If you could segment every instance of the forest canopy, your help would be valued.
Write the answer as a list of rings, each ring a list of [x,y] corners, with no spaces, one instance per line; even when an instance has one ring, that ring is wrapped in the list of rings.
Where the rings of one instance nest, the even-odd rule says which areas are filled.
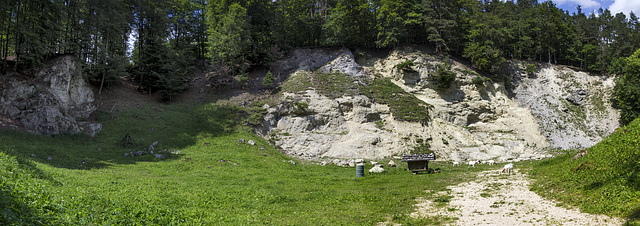
[[[353,48],[390,48],[401,45],[414,44],[432,46],[437,53],[467,58],[476,69],[492,73],[507,59],[513,58],[568,65],[603,73],[622,73],[628,57],[640,48],[640,24],[636,14],[611,13],[608,9],[601,9],[596,13],[585,14],[579,6],[574,14],[561,10],[551,1],[523,0],[514,1],[468,0],[189,0],[0,0],[0,58],[14,56],[17,63],[15,67],[32,67],[40,64],[49,57],[61,54],[73,54],[83,61],[91,80],[102,85],[110,85],[117,77],[129,74],[139,83],[142,89],[151,92],[160,91],[169,96],[181,91],[184,85],[184,79],[198,59],[227,66],[231,74],[242,74],[251,67],[273,61],[279,51],[303,47],[339,46]],[[1,69],[7,71],[8,63],[3,59]]]

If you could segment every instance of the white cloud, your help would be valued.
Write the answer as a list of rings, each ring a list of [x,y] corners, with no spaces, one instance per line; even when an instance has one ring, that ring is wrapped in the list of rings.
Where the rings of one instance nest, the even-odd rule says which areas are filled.
[[[640,14],[640,1],[636,0],[615,0],[615,2],[610,5],[609,9],[614,15],[619,12],[622,12],[628,15],[632,10],[636,15]]]
[[[553,2],[559,5],[564,4],[572,4],[581,5],[583,9],[584,8],[597,8],[601,6],[601,5],[598,1],[592,0],[554,0]],[[630,2],[636,0],[626,0]]]

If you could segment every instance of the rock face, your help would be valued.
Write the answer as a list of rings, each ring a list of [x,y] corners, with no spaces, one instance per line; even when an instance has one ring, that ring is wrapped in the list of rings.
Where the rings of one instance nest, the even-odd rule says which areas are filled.
[[[382,158],[392,153],[399,153],[407,148],[402,143],[400,137],[395,134],[377,127],[373,122],[382,119],[386,118],[390,115],[388,106],[372,103],[366,96],[349,96],[333,99],[317,94],[313,89],[301,94],[287,94],[281,104],[269,108],[265,120],[266,131],[277,137],[276,143],[288,154],[299,157],[312,159],[322,157],[345,158]],[[304,109],[300,109],[299,102],[307,105]]]
[[[87,121],[91,113],[98,107],[93,103],[94,97],[93,91],[84,80],[73,56],[64,55],[50,61],[45,68],[37,72],[35,76],[26,78],[14,72],[3,76],[1,80],[3,84],[0,99],[0,114],[6,115],[18,122],[28,131],[39,134],[49,135],[84,132],[93,137],[103,128],[100,124],[91,123]]]
[[[592,146],[613,132],[619,125],[619,112],[611,107],[610,99],[615,82],[613,77],[574,71],[564,67],[545,64],[541,65],[533,77],[521,72],[524,67],[522,62],[513,62],[512,79],[515,87],[513,91],[515,100],[522,106],[528,108],[537,120],[539,127],[549,142],[551,147],[565,149],[575,148],[580,149]]]
[[[513,61],[509,63],[506,75],[509,79],[488,79],[461,63],[435,56],[410,48],[398,48],[371,66],[363,68],[363,75],[358,74],[359,70],[341,70],[341,68],[358,68],[353,61],[341,59],[349,56],[344,49],[331,54],[326,50],[320,51],[321,60],[304,59],[300,62],[313,62],[324,61],[324,66],[313,67],[299,66],[297,70],[320,70],[324,72],[335,70],[355,76],[371,77],[378,75],[389,78],[398,86],[433,107],[430,111],[431,121],[426,124],[397,121],[386,105],[379,104],[362,95],[346,96],[332,99],[310,90],[300,93],[286,93],[279,105],[267,107],[263,135],[272,140],[288,154],[304,158],[379,159],[405,153],[417,146],[427,146],[437,154],[439,160],[453,160],[458,161],[494,159],[500,161],[535,159],[548,155],[547,148],[581,148],[591,146],[612,132],[617,126],[618,114],[607,101],[613,86],[613,78],[573,71],[564,67],[542,64],[534,74],[526,75],[524,62]],[[454,81],[448,89],[437,89],[437,66],[445,63],[451,65],[450,71],[456,74]],[[398,69],[397,65],[409,60],[414,63],[409,69]],[[296,58],[295,53],[291,60],[318,55],[307,52]],[[336,56],[334,60],[328,58]]]
[[[347,49],[342,49],[342,54],[330,62],[319,68],[318,71],[322,73],[337,72],[343,73],[355,77],[359,77],[364,75],[363,67],[361,65],[357,64],[351,51]]]

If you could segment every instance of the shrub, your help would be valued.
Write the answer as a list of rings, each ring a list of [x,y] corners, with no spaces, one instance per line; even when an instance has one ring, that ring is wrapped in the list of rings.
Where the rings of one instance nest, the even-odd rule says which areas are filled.
[[[528,76],[533,76],[537,69],[536,65],[535,64],[531,64],[527,63],[525,65],[525,70]]]
[[[477,85],[475,86],[480,86],[484,85],[485,82],[487,82],[491,81],[491,79],[483,76],[477,76],[472,80],[472,84]]]
[[[436,84],[436,88],[440,90],[448,89],[455,80],[456,76],[455,72],[451,71],[451,65],[447,63],[443,63],[436,66],[436,72],[437,76],[436,79],[437,83]]]
[[[415,63],[413,62],[414,61],[409,60],[405,61],[396,65],[395,67],[399,70],[412,71],[413,71],[412,66],[415,66]]]
[[[247,73],[240,73],[238,76],[238,82],[243,83],[243,84],[247,82],[248,82],[249,78]]]
[[[262,85],[268,88],[272,87],[274,82],[274,79],[272,74],[271,71],[268,71],[263,80]]]

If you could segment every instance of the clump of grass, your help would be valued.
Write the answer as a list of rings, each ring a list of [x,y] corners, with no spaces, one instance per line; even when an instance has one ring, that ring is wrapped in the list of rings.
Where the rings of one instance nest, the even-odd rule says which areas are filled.
[[[629,125],[619,129],[609,137],[587,150],[588,154],[572,161],[573,155],[578,151],[571,151],[563,155],[537,163],[531,173],[537,180],[533,186],[533,190],[544,196],[562,201],[568,204],[580,207],[581,211],[618,216],[629,219],[631,223],[639,224],[640,215],[640,151],[640,119],[637,119]]]
[[[410,153],[413,154],[425,154],[434,153],[432,152],[434,151],[430,150],[430,146],[431,147],[429,143],[423,142],[422,143],[418,143],[418,145],[411,150]]]
[[[406,92],[401,88],[396,85],[388,78],[377,78],[367,83],[369,84],[360,87],[360,91],[365,95],[376,102],[389,105],[391,112],[396,119],[401,121],[416,122],[424,123],[425,124],[431,121],[429,114],[429,111],[433,106],[427,104]]]

